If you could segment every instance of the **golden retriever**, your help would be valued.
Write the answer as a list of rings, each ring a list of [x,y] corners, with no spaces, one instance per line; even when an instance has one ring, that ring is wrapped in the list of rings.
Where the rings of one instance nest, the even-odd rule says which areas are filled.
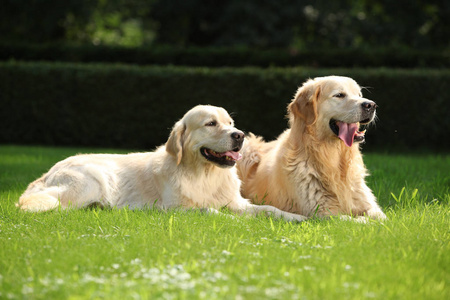
[[[384,219],[385,215],[378,205],[375,197],[365,182],[366,170],[358,144],[363,141],[365,130],[361,130],[360,126],[369,124],[374,120],[377,106],[373,101],[363,98],[360,87],[352,78],[333,76],[309,79],[298,89],[294,98],[288,107],[289,128],[274,141],[267,143],[260,138],[250,134],[242,151],[243,159],[238,162],[238,174],[243,182],[242,193],[244,197],[253,199],[254,202],[263,202],[283,210],[310,217],[314,216],[323,217],[331,215],[341,215],[344,219],[349,217],[343,215],[358,216],[363,222],[365,216],[377,219]]]
[[[197,208],[216,213],[219,208],[226,207],[235,212],[253,214],[264,212],[289,220],[303,221],[306,217],[284,212],[270,206],[260,206],[252,204],[240,195],[240,183],[234,166],[236,161],[241,158],[240,150],[244,140],[244,134],[234,127],[234,122],[227,112],[222,108],[211,106],[196,106],[185,114],[183,118],[176,123],[166,144],[158,148],[153,152],[122,155],[106,154],[93,154],[72,156],[58,163],[40,178],[30,184],[19,200],[18,207],[26,211],[44,211],[56,208],[79,208],[95,205],[103,207],[118,207],[141,208],[145,207],[166,208]]]

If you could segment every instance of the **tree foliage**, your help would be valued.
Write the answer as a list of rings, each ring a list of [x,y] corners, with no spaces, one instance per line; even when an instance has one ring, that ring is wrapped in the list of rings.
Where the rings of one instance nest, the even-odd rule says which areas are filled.
[[[70,0],[62,1],[40,0],[3,0],[0,11],[0,34],[2,42],[33,42],[37,43],[58,42],[135,46],[157,43],[181,46],[236,46],[259,47],[290,47],[294,49],[326,47],[330,48],[367,47],[389,46],[394,47],[444,48],[449,47],[450,19],[450,2],[446,0],[355,0],[318,1],[302,0],[219,0]]]

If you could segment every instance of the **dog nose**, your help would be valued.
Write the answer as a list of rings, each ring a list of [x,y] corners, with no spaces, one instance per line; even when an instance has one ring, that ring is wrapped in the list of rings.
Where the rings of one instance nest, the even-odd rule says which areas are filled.
[[[376,103],[372,101],[366,101],[361,104],[363,108],[364,109],[368,111],[372,111],[376,109],[377,107]]]
[[[239,142],[242,141],[243,141],[244,137],[244,133],[240,131],[236,131],[231,134],[232,139],[233,139]]]

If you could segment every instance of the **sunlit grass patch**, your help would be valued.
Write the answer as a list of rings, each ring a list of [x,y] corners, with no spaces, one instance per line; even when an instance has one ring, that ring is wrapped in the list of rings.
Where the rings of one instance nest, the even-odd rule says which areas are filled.
[[[29,182],[42,174],[53,164],[69,155],[90,150],[1,146],[0,152],[0,299],[88,299],[92,298],[127,299],[442,299],[449,298],[450,234],[449,185],[449,156],[366,154],[365,159],[372,176],[368,179],[388,217],[384,222],[373,221],[363,224],[333,218],[328,220],[312,220],[298,224],[263,217],[251,218],[236,216],[229,218],[227,212],[222,215],[210,215],[195,211],[171,211],[115,209],[56,210],[44,213],[25,213],[18,211],[14,204]]]

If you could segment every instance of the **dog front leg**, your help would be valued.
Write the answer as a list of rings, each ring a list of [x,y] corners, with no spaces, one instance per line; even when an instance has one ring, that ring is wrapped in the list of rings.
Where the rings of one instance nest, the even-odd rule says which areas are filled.
[[[371,218],[377,220],[382,220],[387,218],[385,214],[382,211],[380,207],[377,202],[376,198],[373,194],[370,188],[363,182],[362,182],[358,191],[355,196],[355,207],[363,207],[362,211],[360,211],[359,215]]]
[[[301,222],[306,220],[309,219],[305,216],[291,213],[283,211],[279,209],[269,205],[260,205],[248,204],[242,212],[242,213],[247,214],[249,214],[255,216],[261,213],[263,213],[268,216],[272,216],[275,218],[279,218],[283,219],[287,221]]]

